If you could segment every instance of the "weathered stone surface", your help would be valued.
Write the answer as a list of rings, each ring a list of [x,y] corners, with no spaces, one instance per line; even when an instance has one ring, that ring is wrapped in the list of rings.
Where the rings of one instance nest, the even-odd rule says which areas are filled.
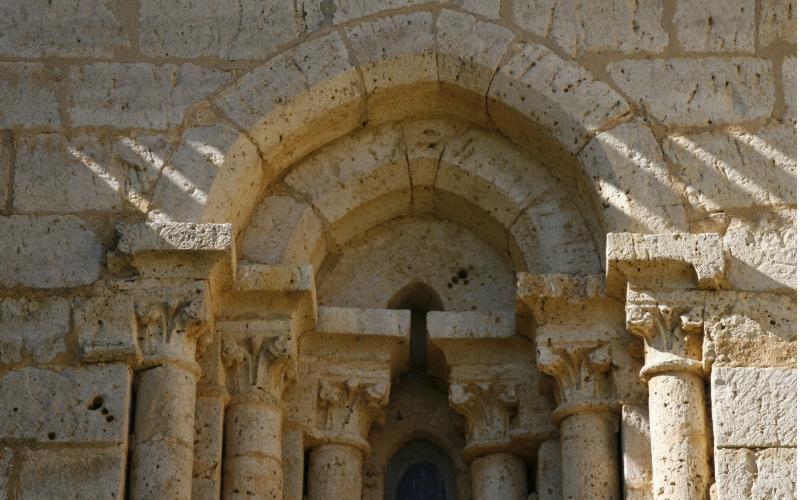
[[[722,51],[745,52],[752,52],[755,48],[755,0],[727,0],[723,1],[679,0],[672,23],[677,27],[677,37],[680,44],[686,50],[698,52],[717,52]]]
[[[79,353],[82,361],[87,363],[120,361],[135,363],[141,360],[136,334],[136,322],[133,302],[129,295],[120,294],[101,297],[93,297],[85,299],[76,299],[74,317],[74,323],[78,333]]]
[[[0,381],[0,435],[5,439],[30,439],[42,443],[92,443],[121,444],[127,442],[127,427],[129,415],[131,374],[128,366],[121,363],[87,366],[79,368],[65,368],[60,371],[32,368],[9,372]]]
[[[711,377],[711,393],[715,447],[720,448],[745,448],[794,447],[797,441],[796,434],[797,407],[796,400],[796,370],[785,368],[739,368],[713,367]]]
[[[5,299],[0,302],[0,363],[16,363],[21,361],[24,356],[30,356],[36,363],[44,363],[52,361],[58,355],[66,351],[65,337],[70,327],[70,307],[66,298],[54,297],[40,301],[33,301],[25,299]]]
[[[717,484],[720,499],[745,498],[755,500],[768,500],[782,498],[794,498],[796,491],[796,450],[785,448],[769,448],[765,449],[719,449],[715,451],[715,464]]]
[[[796,289],[796,209],[786,209],[768,213],[759,213],[747,218],[733,217],[724,235],[724,246],[726,254],[726,278],[734,289],[743,290],[764,290],[787,291]]]
[[[9,471],[13,457],[12,451],[8,448],[2,447],[4,448],[0,448],[0,495],[4,498],[10,498],[10,495],[8,491],[8,479]]]
[[[44,498],[85,499],[123,499],[125,490],[126,450],[122,447],[89,449],[83,448],[41,449],[27,450],[23,453],[20,469],[20,500],[35,500]]]
[[[586,175],[597,193],[605,216],[606,230],[610,232],[636,232],[651,233],[688,230],[679,189],[671,177],[658,144],[649,129],[641,122],[623,124],[600,134],[590,141],[580,154],[581,165],[587,168]]]
[[[717,292],[707,296],[705,315],[705,329],[704,362],[713,362],[715,366],[770,367],[796,367],[797,334],[796,305],[792,296],[763,293],[728,292]]]
[[[71,215],[57,216],[19,216],[0,217],[0,255],[5,256],[4,266],[0,266],[0,285],[8,287],[19,285],[38,288],[54,288],[80,286],[94,282],[99,275],[102,255],[102,248],[95,235],[83,220]]]
[[[11,195],[11,178],[14,164],[13,149],[13,141],[10,134],[0,133],[0,213],[5,213],[7,207],[10,201]]]
[[[623,405],[621,409],[621,429],[620,433],[623,468],[624,498],[632,500],[639,500],[652,499],[652,474],[650,436],[648,409],[639,406]]]
[[[641,52],[660,52],[667,46],[668,37],[661,24],[663,13],[662,1],[656,0],[647,0],[633,4],[622,0],[593,0],[581,2],[566,2],[558,0],[513,0],[512,7],[514,21],[524,29],[537,35],[551,38],[571,56],[584,51],[619,51],[624,53]]]
[[[200,2],[144,0],[141,4],[139,12],[140,46],[146,55],[158,57],[177,57],[188,58],[208,56],[229,60],[242,59],[260,59],[274,52],[281,46],[300,36],[304,30],[303,12],[296,2],[287,2],[280,0],[259,1],[249,0],[233,5],[223,0],[205,0]]]
[[[118,251],[128,254],[136,254],[142,252],[167,252],[171,251],[180,252],[226,252],[230,250],[233,244],[233,237],[230,224],[220,224],[170,223],[148,222],[140,224],[120,224],[116,227],[119,238],[117,247]]]
[[[56,78],[57,73],[53,73],[40,63],[2,62],[0,66],[0,128],[25,127],[35,127],[39,126],[50,127],[60,126],[61,122],[58,110],[58,99],[56,94],[60,76]]]
[[[243,256],[253,262],[264,264],[294,264],[311,263],[319,266],[325,250],[325,242],[322,236],[323,227],[322,223],[311,207],[288,196],[267,196],[256,208],[244,237],[242,251]]]
[[[179,65],[170,64],[158,65],[142,63],[97,63],[89,65],[72,67],[69,73],[71,92],[69,112],[74,126],[105,126],[119,128],[163,129],[181,124],[185,113],[191,105],[201,100],[229,79],[229,74],[225,71],[187,64]]]
[[[761,0],[761,16],[759,24],[759,45],[763,47],[782,42],[796,44],[796,21],[797,5],[796,0]]]
[[[223,425],[225,410],[222,398],[208,397],[197,397],[195,413],[195,422],[194,459],[192,485],[192,497],[201,500],[218,498],[216,494],[219,490],[221,481],[223,441]]]
[[[748,121],[768,116],[771,112],[775,97],[771,63],[762,59],[738,57],[728,58],[626,60],[609,64],[608,70],[612,78],[626,94],[643,105],[649,114],[666,125],[700,126]]]
[[[0,55],[14,57],[44,57],[48,56],[69,57],[106,57],[114,54],[115,49],[129,46],[129,39],[124,26],[113,12],[114,8],[101,0],[60,0],[56,1],[34,0],[23,2],[4,2],[0,7]]]
[[[493,75],[513,36],[511,31],[497,24],[481,21],[469,15],[451,10],[442,10],[436,20],[437,64],[439,81],[452,84],[469,89],[483,96],[487,91]]]
[[[783,92],[786,109],[783,120],[787,123],[794,124],[797,122],[797,96],[796,57],[786,57],[783,61],[782,72]]]
[[[378,2],[367,0],[333,0],[334,11],[333,12],[333,23],[338,24],[354,19],[367,16],[382,11],[396,9],[425,3],[425,0],[385,0]]]
[[[669,136],[664,143],[664,150],[669,160],[677,166],[678,175],[685,182],[688,201],[693,207],[711,213],[731,209],[795,204],[797,167],[796,156],[796,130],[791,126],[769,125],[752,132],[733,129],[719,132],[712,132],[686,136]]]
[[[520,44],[508,62],[501,67],[495,76],[487,97],[501,102],[538,122],[555,136],[568,149],[577,153],[582,147],[589,135],[621,118],[629,112],[629,107],[623,98],[604,83],[593,79],[591,73],[573,62],[563,60],[544,46],[528,43]]]

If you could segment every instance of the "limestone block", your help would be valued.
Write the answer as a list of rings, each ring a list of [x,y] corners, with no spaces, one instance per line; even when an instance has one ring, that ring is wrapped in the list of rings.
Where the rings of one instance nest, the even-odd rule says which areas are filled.
[[[513,33],[504,27],[496,24],[479,20],[467,14],[450,10],[441,10],[436,22],[437,62],[439,82],[448,83],[471,90],[481,96],[485,95],[498,64],[505,53],[513,37]],[[482,0],[476,3],[491,4]]]
[[[325,242],[323,236],[323,224],[310,206],[289,196],[267,196],[255,209],[243,239],[242,255],[252,262],[264,264],[296,264],[310,263],[316,267],[321,266],[325,251]]]
[[[198,397],[196,401],[195,414],[195,420],[194,459],[192,485],[192,498],[213,500],[218,497],[221,481],[223,440],[224,404],[222,398],[210,397]]]
[[[527,496],[527,474],[525,461],[520,458],[508,453],[493,453],[474,459],[471,464],[472,486],[472,492],[475,499],[495,499],[524,500]]]
[[[124,499],[125,488],[126,452],[124,447],[89,449],[82,447],[54,449],[47,448],[26,450],[22,455],[19,480],[20,500],[34,500],[46,498],[76,499]]]
[[[678,175],[687,185],[686,191],[689,203],[694,207],[709,212],[714,212],[753,207],[794,204],[796,196],[796,132],[792,126],[770,125],[753,132],[729,130],[684,136],[669,136],[664,143],[664,150],[670,161],[676,164]]]
[[[797,5],[796,0],[761,0],[761,16],[758,29],[759,33],[759,46],[764,47],[777,43],[785,42],[791,44],[796,44],[796,21]]]
[[[148,56],[191,58],[209,56],[225,60],[248,59],[261,59],[273,53],[281,46],[300,36],[304,30],[303,13],[296,2],[247,0],[234,5],[224,0],[206,0],[199,2],[146,0],[140,3],[139,16],[139,41],[142,52]]]
[[[539,448],[537,456],[536,483],[536,492],[538,496],[538,500],[563,500],[562,491],[561,448],[561,444],[559,440],[549,440],[542,443]]]
[[[514,313],[510,311],[478,312],[473,311],[457,312],[442,312],[432,311],[427,314],[427,322],[430,339],[460,339],[481,338],[485,339],[512,338],[516,335]]]
[[[117,224],[117,231],[119,238],[117,250],[122,253],[134,255],[146,252],[228,252],[233,244],[233,237],[230,224],[206,224],[184,223],[179,222],[173,223],[148,222],[137,224]]]
[[[108,126],[118,128],[139,128],[162,129],[179,125],[183,122],[184,114],[191,105],[201,100],[229,79],[228,72],[188,64],[178,65],[171,64],[157,65],[142,63],[98,63],[89,65],[72,67],[69,73],[71,95],[69,112],[74,126]]]
[[[13,455],[11,450],[3,447],[4,448],[0,448],[0,497],[5,498],[10,498],[10,495],[8,491],[8,481],[9,469],[12,463]]]
[[[0,128],[25,127],[57,127],[62,124],[59,116],[57,92],[61,75],[52,73],[39,63],[3,62],[0,66],[0,110]],[[4,39],[0,38],[0,45]]]
[[[731,368],[714,366],[711,375],[711,394],[715,447],[720,448],[744,447],[757,448],[782,447],[796,447],[796,417],[797,413],[796,394],[796,370],[785,368]]]
[[[408,337],[410,330],[410,312],[402,310],[392,311],[381,309],[363,309],[332,307],[319,307],[317,323],[315,331],[321,334],[362,335],[396,337],[402,339]]]
[[[60,0],[56,1],[34,0],[22,2],[4,2],[0,8],[0,55],[14,57],[105,57],[112,56],[117,48],[129,47],[130,42],[124,24],[119,21],[114,13],[114,7],[101,0]]]
[[[87,363],[120,361],[134,363],[141,361],[141,357],[136,336],[136,322],[133,303],[129,294],[118,293],[113,295],[80,299],[75,300],[74,324],[78,334],[78,341],[81,360]]]
[[[701,126],[748,121],[768,116],[771,112],[775,97],[771,63],[767,60],[746,57],[724,58],[625,60],[609,64],[608,70],[612,78],[623,91],[634,100],[642,104],[650,115],[667,126]]]
[[[621,428],[620,435],[623,464],[624,498],[635,500],[652,499],[652,472],[650,438],[648,411],[646,407],[623,405],[621,409]]]
[[[0,134],[0,213],[5,213],[6,208],[10,201],[11,197],[11,178],[14,160],[13,153],[13,141],[10,134]]]
[[[790,499],[796,496],[796,449],[787,448],[748,449],[716,449],[715,456],[716,480],[720,499],[745,498],[755,500]]]
[[[492,82],[488,95],[491,100],[497,101],[536,121],[562,143],[569,151],[576,152],[581,149],[590,135],[620,119],[630,111],[626,101],[603,82],[595,81],[589,72],[572,61],[566,61],[543,46],[531,43],[523,43],[518,45],[510,60],[499,69]],[[493,117],[498,113],[489,102],[489,112]]]
[[[121,363],[85,366],[80,368],[65,368],[61,371],[33,368],[26,368],[6,374],[0,381],[0,435],[4,439],[29,439],[41,443],[91,443],[114,444],[126,443],[129,417],[131,373],[128,366]]]
[[[784,116],[783,121],[787,123],[793,124],[797,122],[797,106],[796,97],[797,99],[796,57],[787,57],[783,59],[782,74],[784,102],[786,106],[786,110]]]
[[[658,144],[647,126],[639,122],[622,124],[593,138],[581,152],[579,164],[583,166],[586,176],[596,192],[603,210],[607,232],[619,232],[652,233],[688,230],[679,189],[669,172]]]
[[[396,15],[357,25],[346,30],[347,36],[353,55],[361,67],[367,92],[371,94],[385,87],[414,84],[424,82],[435,82],[437,78],[433,18],[431,12],[416,12],[418,13]]]
[[[367,16],[381,11],[390,10],[422,4],[427,0],[383,0],[379,1],[369,0],[333,0],[334,11],[333,12],[333,23],[340,24],[349,20],[355,19]]]
[[[441,2],[454,4],[458,6],[462,9],[472,13],[492,19],[498,19],[500,15],[500,6],[501,0],[440,0]]]
[[[796,212],[793,208],[769,213],[759,213],[747,218],[733,217],[724,235],[724,246],[726,254],[726,278],[734,289],[743,290],[788,291],[796,288]]]
[[[753,52],[755,48],[755,0],[720,0],[714,1],[692,0],[679,0],[672,20],[677,29],[678,42],[684,50],[699,52]]]
[[[796,363],[797,336],[796,305],[792,296],[763,293],[731,292],[719,292],[708,295],[705,308],[705,319],[704,362],[713,362],[715,366],[782,367],[794,367]]]
[[[39,134],[34,136],[18,136],[16,142],[16,164],[14,180],[14,210],[19,213],[54,212],[65,213],[91,210],[106,211],[120,210],[123,206],[120,192],[127,179],[126,167],[112,156],[110,144],[93,136],[79,136],[69,140],[60,134]]]
[[[268,180],[275,175],[275,169],[302,157],[324,144],[353,130],[363,122],[364,105],[361,78],[348,60],[348,52],[339,34],[333,33],[326,36],[305,42],[284,52],[242,76],[238,81],[223,92],[217,100],[217,105],[241,127],[249,132],[264,155],[265,167],[273,170],[267,173]]]
[[[513,0],[512,7],[514,22],[526,30],[540,36],[545,36],[552,39],[572,57],[583,51],[616,51],[625,53],[642,52],[660,52],[667,46],[668,36],[661,24],[663,13],[662,1],[656,0],[649,0],[632,4],[622,0],[593,0],[581,2],[566,2],[558,0]]]
[[[0,302],[0,363],[17,363],[23,360],[23,355],[31,356],[36,363],[48,363],[60,354],[66,352],[66,335],[70,328],[70,306],[66,299],[59,297],[53,297],[39,301],[33,301],[25,299],[5,299]]]
[[[4,255],[5,263],[0,268],[0,286],[11,287],[18,285],[39,288],[54,288],[79,286],[95,282],[100,272],[100,265],[103,250],[94,233],[82,219],[69,215],[37,216],[18,215],[18,216],[0,217],[0,255]]]

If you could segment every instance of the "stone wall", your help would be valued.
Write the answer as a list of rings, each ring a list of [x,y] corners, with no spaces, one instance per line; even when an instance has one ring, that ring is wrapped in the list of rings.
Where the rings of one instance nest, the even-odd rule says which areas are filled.
[[[704,362],[709,373],[715,489],[719,498],[790,498],[795,490],[796,406],[796,2],[792,0],[585,0],[380,0],[240,0],[33,0],[0,2],[0,364],[0,498],[121,498],[128,494],[134,371],[142,370],[142,353],[132,332],[130,308],[119,300],[129,279],[208,279],[208,274],[182,274],[170,253],[167,277],[147,256],[162,250],[153,245],[141,253],[120,247],[117,225],[144,222],[230,223],[240,278],[259,280],[246,266],[314,264],[322,305],[374,308],[389,300],[394,282],[365,290],[353,284],[351,271],[371,254],[376,268],[395,254],[376,254],[384,222],[419,214],[475,226],[474,259],[499,248],[476,273],[497,286],[486,291],[443,290],[449,309],[514,309],[513,272],[587,274],[608,272],[606,233],[716,233],[724,256],[722,275],[705,301]],[[210,498],[219,493],[220,458],[210,458],[208,467],[195,466],[195,497]],[[459,269],[438,269],[438,261],[420,264],[420,272],[446,280]],[[164,236],[168,249],[216,249],[202,238],[186,247]],[[286,278],[292,300],[317,293]],[[197,408],[224,404],[200,390]],[[204,369],[201,386],[222,384]],[[263,301],[278,310],[284,304],[271,296]],[[450,248],[455,260],[470,252]],[[640,489],[645,471],[630,482]]]

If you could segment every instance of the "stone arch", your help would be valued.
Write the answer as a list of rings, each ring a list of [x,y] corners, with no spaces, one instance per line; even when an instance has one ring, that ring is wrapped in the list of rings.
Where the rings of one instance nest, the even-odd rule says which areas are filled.
[[[379,17],[305,40],[250,71],[212,97],[206,113],[199,113],[199,125],[184,131],[183,148],[205,140],[212,147],[204,166],[194,161],[168,166],[157,188],[150,217],[203,222],[231,222],[239,232],[249,219],[261,192],[292,165],[321,147],[360,128],[406,119],[445,116],[495,130],[543,161],[589,221],[596,247],[602,250],[606,231],[660,232],[685,229],[686,223],[679,197],[662,182],[668,174],[650,129],[632,120],[632,111],[624,99],[605,83],[594,79],[589,71],[534,42],[513,40],[510,30],[463,12],[443,9],[434,15],[428,11]]]

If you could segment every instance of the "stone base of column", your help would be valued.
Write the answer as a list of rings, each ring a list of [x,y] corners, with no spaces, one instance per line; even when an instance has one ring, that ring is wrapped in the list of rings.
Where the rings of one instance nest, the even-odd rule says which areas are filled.
[[[690,372],[664,372],[653,375],[648,381],[651,446],[653,469],[653,493],[655,499],[686,500],[707,498],[710,478],[709,456],[703,381],[697,374]]]
[[[564,500],[611,500],[620,498],[618,452],[616,436],[618,424],[616,415],[609,412],[599,412],[597,413],[576,413],[565,418],[560,425],[562,464],[562,490]]]
[[[526,500],[528,495],[527,486],[527,473],[525,461],[509,453],[494,453],[474,459],[471,464],[472,486],[472,492],[474,500],[492,500],[497,499],[520,500]]]
[[[309,474],[308,478],[309,500],[357,500],[361,498],[362,469],[363,456],[362,451],[352,446],[335,444],[323,444],[312,449],[309,459]]]

